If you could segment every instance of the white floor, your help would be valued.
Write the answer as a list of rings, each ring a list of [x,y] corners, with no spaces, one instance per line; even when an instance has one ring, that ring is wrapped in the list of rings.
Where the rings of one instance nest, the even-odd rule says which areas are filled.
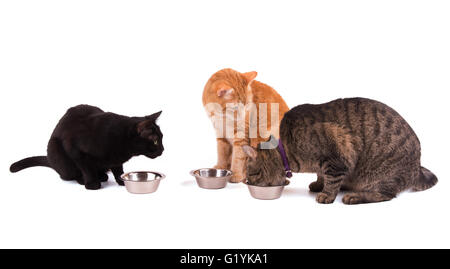
[[[316,203],[313,195],[308,192],[307,185],[315,178],[312,174],[295,175],[279,200],[262,201],[251,198],[245,185],[230,184],[225,190],[205,190],[199,188],[189,174],[187,165],[176,167],[165,165],[163,159],[148,163],[150,168],[157,167],[168,175],[156,193],[145,195],[132,195],[111,180],[100,191],[87,191],[77,184],[60,181],[54,172],[46,168],[34,168],[12,175],[2,175],[2,185],[0,189],[1,213],[0,247],[43,247],[160,248],[321,248],[400,247],[404,248],[429,247],[449,247],[448,182],[441,176],[439,184],[428,191],[417,193],[405,193],[392,201],[376,204],[349,206],[342,204],[339,198],[333,205],[321,205]],[[133,161],[137,169],[147,167],[147,162],[143,157]],[[436,174],[445,175],[445,170],[435,169]],[[167,156],[177,153],[167,150]],[[133,170],[129,164],[127,170]]]
[[[0,85],[1,98],[0,115],[0,248],[314,248],[450,248],[449,186],[448,153],[450,149],[448,119],[450,43],[450,5],[445,1],[333,1],[307,2],[296,1],[279,3],[228,1],[226,5],[211,1],[145,2],[90,1],[73,3],[56,1],[1,2],[0,7]],[[434,188],[420,193],[404,193],[392,201],[375,204],[346,206],[339,199],[332,205],[317,204],[307,188],[315,175],[295,175],[279,200],[262,201],[251,198],[245,186],[233,184],[222,190],[205,190],[198,188],[189,170],[214,165],[216,156],[214,132],[201,104],[201,95],[205,83],[212,73],[224,67],[231,67],[242,72],[258,70],[257,79],[274,87],[285,99],[290,107],[305,103],[319,103],[342,97],[362,96],[379,100],[393,107],[412,125],[422,143],[422,164],[438,176],[439,182]],[[99,191],[89,191],[74,183],[64,182],[49,168],[32,168],[16,174],[9,173],[10,163],[25,157],[45,154],[46,144],[55,125],[67,108],[81,103],[96,105],[105,110],[127,115],[140,116],[163,110],[160,120],[166,150],[161,158],[154,160],[138,157],[126,164],[125,171],[156,170],[168,175],[156,193],[148,195],[132,195],[111,180]]]

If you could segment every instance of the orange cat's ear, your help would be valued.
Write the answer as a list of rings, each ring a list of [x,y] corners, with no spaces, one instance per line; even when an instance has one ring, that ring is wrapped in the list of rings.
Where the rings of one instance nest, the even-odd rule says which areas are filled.
[[[247,84],[249,84],[256,78],[257,74],[257,72],[256,71],[252,71],[250,72],[242,73],[243,76],[247,82]]]
[[[217,92],[218,97],[229,97],[232,92],[233,94],[234,89],[232,88],[227,89],[221,88],[223,89],[219,89]]]

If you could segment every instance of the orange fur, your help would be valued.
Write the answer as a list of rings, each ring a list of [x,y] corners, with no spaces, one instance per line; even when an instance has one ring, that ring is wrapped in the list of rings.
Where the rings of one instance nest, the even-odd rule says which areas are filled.
[[[236,122],[238,113],[234,114],[232,123],[234,127],[233,137],[217,137],[218,147],[218,157],[217,168],[231,169],[233,172],[233,182],[241,182],[246,176],[246,155],[242,150],[242,145],[250,145],[255,147],[260,143],[266,141],[270,133],[279,139],[279,124],[284,114],[289,108],[279,94],[271,87],[254,79],[258,73],[254,72],[241,73],[231,69],[224,69],[213,74],[206,84],[203,93],[203,104],[207,110],[209,118],[213,119],[214,115],[218,113],[223,113],[223,130],[232,126],[226,126],[226,118],[225,113],[227,104],[242,104],[241,112],[245,114],[245,132],[239,136],[239,129]],[[256,105],[256,111],[259,124],[259,104],[263,103],[267,104],[267,121],[265,124],[268,133],[263,133],[258,124],[257,132],[255,137],[250,137],[249,132],[249,112],[246,110],[242,110],[243,107],[252,103]],[[278,126],[271,126],[271,103],[277,103],[279,107]],[[213,110],[206,106],[213,103],[218,104],[217,109]]]

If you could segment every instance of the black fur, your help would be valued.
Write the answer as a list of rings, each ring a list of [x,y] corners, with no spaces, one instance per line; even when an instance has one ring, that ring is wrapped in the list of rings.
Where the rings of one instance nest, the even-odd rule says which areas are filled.
[[[123,163],[129,160],[132,156],[144,155],[150,158],[155,158],[161,155],[164,149],[162,142],[163,136],[156,122],[161,112],[144,117],[129,117],[103,111],[96,107],[85,105],[80,105],[69,109],[56,126],[48,144],[47,155],[27,158],[12,164],[10,168],[10,172],[17,172],[28,167],[39,166],[45,166],[53,168],[63,180],[75,180],[89,189],[97,189],[101,188],[101,182],[108,179],[106,172],[111,170],[117,182],[121,185],[124,185],[120,177],[123,172]]]

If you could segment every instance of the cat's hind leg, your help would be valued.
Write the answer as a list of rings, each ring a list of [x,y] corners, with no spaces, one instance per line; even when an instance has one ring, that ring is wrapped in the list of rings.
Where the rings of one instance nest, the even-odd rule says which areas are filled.
[[[47,153],[47,157],[50,164],[53,169],[60,175],[61,179],[68,181],[75,180],[79,182],[82,181],[82,176],[81,172],[76,165],[69,156],[68,156],[59,140],[56,138],[51,138],[48,144]]]
[[[80,169],[81,170],[84,181],[85,188],[91,190],[96,190],[101,188],[101,182],[99,178],[98,177],[98,170],[89,163],[89,161],[76,160],[77,165]]]
[[[358,187],[358,191],[351,192],[344,195],[342,200],[344,204],[350,204],[373,203],[387,201],[391,200],[396,197],[397,194],[406,188],[406,182],[405,177],[409,177],[411,173],[406,173],[402,171],[401,175],[394,176],[394,173],[386,173],[389,179],[375,180],[370,177],[362,180],[362,181],[367,183]],[[384,171],[386,172],[390,170]]]
[[[85,188],[91,190],[96,190],[101,188],[101,181],[99,177],[99,171],[105,171],[100,169],[94,165],[95,161],[87,155],[83,153],[76,149],[72,149],[70,155],[76,165],[81,172],[82,175],[82,179],[77,180],[80,184],[84,183]]]
[[[374,203],[379,202],[388,201],[394,198],[397,195],[390,193],[384,193],[377,191],[362,191],[360,192],[353,192],[345,194],[342,200],[344,204],[353,204],[370,203]]]
[[[415,177],[418,173],[418,163],[414,161],[410,162],[406,157],[402,156],[402,158],[396,162],[390,162],[389,159],[381,162],[369,161],[361,164],[355,172],[355,177],[352,181],[352,188],[349,189],[352,191],[344,195],[342,201],[345,204],[350,204],[373,203],[392,200],[399,193],[409,187],[410,179]]]

